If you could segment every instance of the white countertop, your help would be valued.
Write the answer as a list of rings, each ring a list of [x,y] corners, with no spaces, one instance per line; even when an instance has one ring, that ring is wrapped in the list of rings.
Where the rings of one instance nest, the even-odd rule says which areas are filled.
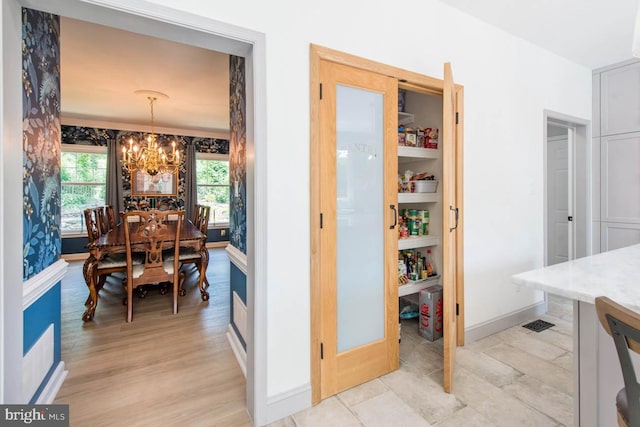
[[[640,311],[640,245],[634,245],[629,247],[619,249],[539,269],[513,275],[512,280],[515,284],[541,290],[553,294],[576,300],[593,304],[596,297],[604,295],[634,311]]]

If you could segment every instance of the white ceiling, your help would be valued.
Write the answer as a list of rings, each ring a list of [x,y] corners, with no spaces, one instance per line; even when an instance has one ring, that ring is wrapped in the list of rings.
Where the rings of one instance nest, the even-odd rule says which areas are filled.
[[[156,128],[190,129],[192,136],[205,136],[211,134],[227,134],[229,129],[229,58],[226,54],[77,20],[61,17],[61,104],[63,124],[83,124],[95,122],[110,122],[120,124],[131,124],[132,130],[145,130],[150,124],[150,107],[147,97],[133,93],[138,90],[150,90],[165,93],[170,99],[158,99],[154,105],[154,120]]]
[[[83,124],[97,122],[127,123],[141,130],[150,123],[149,101],[143,96],[134,94],[135,90],[150,90],[162,92],[169,96],[169,100],[159,100],[154,107],[156,128],[190,129],[193,135],[226,134],[229,128],[229,74],[228,55],[204,49],[63,17],[61,17],[61,83],[63,124]],[[464,12],[577,63],[593,69],[630,59],[637,0],[442,0],[447,4]]]
[[[445,3],[468,14],[581,65],[594,69],[631,59],[631,49],[637,4],[637,0],[454,0],[441,0]]]

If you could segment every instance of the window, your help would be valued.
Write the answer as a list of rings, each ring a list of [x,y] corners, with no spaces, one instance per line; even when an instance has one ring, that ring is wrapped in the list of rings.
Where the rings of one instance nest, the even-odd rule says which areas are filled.
[[[209,206],[210,210],[209,224],[214,226],[221,225],[227,225],[229,221],[230,193],[229,180],[229,166],[228,155],[224,155],[207,153],[198,153],[196,161],[197,185],[198,203]]]
[[[63,234],[78,233],[86,233],[83,212],[86,208],[101,206],[106,204],[107,155],[106,147],[86,146],[81,145],[63,144],[61,156],[61,190],[62,194],[61,201],[61,230]]]

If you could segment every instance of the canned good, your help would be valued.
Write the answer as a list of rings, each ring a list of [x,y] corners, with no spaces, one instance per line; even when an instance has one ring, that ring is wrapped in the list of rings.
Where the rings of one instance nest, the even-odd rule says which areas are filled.
[[[429,235],[429,211],[427,210],[423,210],[419,211],[419,218],[421,219],[422,235]]]
[[[412,236],[417,236],[422,234],[421,225],[421,221],[418,217],[414,219],[409,219],[408,221],[409,231],[409,235]]]

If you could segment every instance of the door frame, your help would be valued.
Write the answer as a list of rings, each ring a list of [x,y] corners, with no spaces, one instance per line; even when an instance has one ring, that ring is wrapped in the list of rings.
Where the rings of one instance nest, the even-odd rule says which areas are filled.
[[[264,34],[163,6],[150,4],[140,0],[50,0],[43,2],[36,0],[2,0],[2,85],[0,91],[0,112],[2,120],[0,139],[4,169],[0,177],[0,229],[4,230],[2,257],[0,261],[0,305],[4,313],[0,320],[4,338],[0,345],[0,403],[17,403],[21,401],[23,330],[22,318],[23,288],[16,283],[22,283],[21,251],[8,250],[9,245],[22,240],[22,185],[16,185],[14,177],[22,175],[22,112],[20,106],[22,102],[22,85],[20,72],[21,44],[15,42],[21,39],[21,6],[46,12],[176,41],[245,58],[246,69],[247,135],[247,228],[247,379],[246,394],[248,411],[257,426],[267,423],[267,390],[266,289],[254,283],[266,283],[266,247],[267,243],[266,208],[266,160],[266,46]]]
[[[549,110],[544,110],[543,119],[543,246],[543,265],[548,266],[548,226],[548,193],[549,183],[547,178],[548,168],[548,141],[547,130],[548,124],[568,129],[569,169],[571,175],[569,179],[573,186],[569,190],[570,199],[569,210],[574,218],[573,224],[572,241],[570,245],[575,258],[591,255],[593,238],[592,227],[592,213],[593,183],[592,179],[593,169],[592,158],[591,121]]]
[[[313,406],[321,401],[321,388],[321,311],[320,307],[322,284],[320,279],[321,275],[320,250],[321,235],[320,228],[320,190],[321,186],[320,165],[320,124],[319,120],[320,106],[320,61],[328,61],[397,78],[403,87],[423,93],[442,95],[445,81],[377,62],[310,43],[310,323],[311,327],[310,342],[311,386]],[[457,259],[459,267],[456,271],[456,292],[460,310],[457,322],[457,346],[464,345],[464,285],[463,262],[463,234],[464,225],[461,213],[456,235]],[[456,147],[456,203],[460,211],[463,212],[462,147]],[[455,83],[455,94],[458,105],[463,101],[463,87]],[[460,117],[459,135],[462,139],[463,120]]]
[[[562,127],[554,125],[554,127],[564,129],[567,134],[554,136],[548,136],[546,144],[547,150],[546,161],[547,159],[547,170],[545,176],[547,180],[545,200],[547,204],[546,215],[547,224],[546,231],[546,252],[544,264],[546,266],[550,265],[550,258],[555,255],[549,252],[555,232],[551,222],[552,212],[556,207],[554,200],[555,191],[552,192],[552,187],[555,181],[552,181],[553,170],[550,169],[553,153],[549,148],[552,143],[566,141],[567,155],[567,181],[568,185],[567,192],[567,216],[573,216],[575,207],[573,201],[574,176],[573,167],[573,152],[574,148],[573,139],[573,128]],[[573,224],[568,225],[567,244],[568,260],[575,259],[575,234]]]

